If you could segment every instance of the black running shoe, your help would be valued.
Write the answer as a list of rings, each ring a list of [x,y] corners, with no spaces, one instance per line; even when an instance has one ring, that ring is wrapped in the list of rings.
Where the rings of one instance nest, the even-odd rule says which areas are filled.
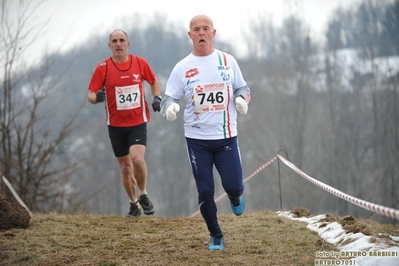
[[[141,215],[141,211],[139,205],[138,207],[137,203],[130,203],[130,210],[128,214],[126,215],[129,217],[137,217]]]
[[[151,215],[155,213],[155,211],[153,205],[146,194],[144,194],[140,196],[138,200],[143,209],[145,215]]]

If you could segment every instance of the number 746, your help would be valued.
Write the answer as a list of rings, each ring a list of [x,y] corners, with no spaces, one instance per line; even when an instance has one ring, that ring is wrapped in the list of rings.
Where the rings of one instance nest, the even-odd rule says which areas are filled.
[[[199,98],[200,96],[200,104],[204,104],[205,99],[206,101],[206,102],[214,104],[215,102],[218,103],[223,103],[224,99],[223,94],[223,92],[218,91],[220,92],[199,93],[198,94]]]

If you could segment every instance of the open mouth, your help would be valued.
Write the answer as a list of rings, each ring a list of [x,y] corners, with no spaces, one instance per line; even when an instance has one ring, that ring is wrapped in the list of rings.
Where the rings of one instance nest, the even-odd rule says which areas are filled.
[[[205,43],[206,41],[204,39],[200,39],[199,42],[200,43]]]

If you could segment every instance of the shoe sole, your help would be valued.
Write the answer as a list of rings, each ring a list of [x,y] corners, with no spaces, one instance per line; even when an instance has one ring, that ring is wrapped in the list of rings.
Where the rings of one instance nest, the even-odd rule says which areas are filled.
[[[135,218],[141,216],[141,214],[133,216],[134,215],[131,215],[127,214],[126,217],[131,218]]]
[[[152,215],[156,212],[155,211],[153,208],[149,210],[147,208],[147,211],[140,201],[139,200],[139,202],[145,215]]]
[[[207,248],[211,251],[224,250],[224,247],[219,247],[217,248]]]
[[[152,215],[156,212],[153,210],[151,210],[147,211],[143,210],[144,214],[147,215]]]
[[[242,202],[243,200],[242,206],[243,204],[242,209],[242,211],[240,212],[235,212],[233,208],[234,207],[233,205],[231,205],[233,213],[237,216],[239,216],[243,214],[245,210],[245,200],[243,197]],[[235,207],[239,207],[237,206],[235,206]]]

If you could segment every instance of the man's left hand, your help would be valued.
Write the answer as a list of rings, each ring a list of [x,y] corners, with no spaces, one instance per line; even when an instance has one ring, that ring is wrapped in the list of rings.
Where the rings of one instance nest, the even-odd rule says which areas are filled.
[[[162,99],[161,96],[155,96],[152,103],[153,111],[156,112],[158,111],[159,113],[161,109],[160,104]]]
[[[235,100],[236,110],[237,108],[238,112],[242,114],[242,115],[246,115],[248,110],[248,104],[246,100],[240,96],[238,96]]]

